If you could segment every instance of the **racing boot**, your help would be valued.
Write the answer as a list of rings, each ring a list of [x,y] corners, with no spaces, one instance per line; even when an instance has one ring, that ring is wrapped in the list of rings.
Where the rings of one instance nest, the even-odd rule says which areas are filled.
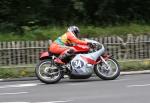
[[[60,54],[60,56],[54,60],[55,63],[62,64],[66,64],[61,60],[63,60],[70,56],[74,54],[74,50],[70,49],[64,52],[65,53]]]
[[[59,64],[65,64],[62,60],[66,58],[66,55],[61,55],[53,61],[56,63]]]

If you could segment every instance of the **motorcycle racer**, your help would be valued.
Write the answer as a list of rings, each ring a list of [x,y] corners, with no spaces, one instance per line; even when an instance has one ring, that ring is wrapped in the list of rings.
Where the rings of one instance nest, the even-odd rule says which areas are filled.
[[[58,63],[59,64],[66,64],[61,60],[63,60],[67,57],[70,56],[75,53],[75,51],[73,47],[71,47],[73,43],[77,44],[86,45],[91,44],[85,41],[81,40],[78,39],[80,32],[79,28],[76,26],[70,26],[67,30],[67,32],[60,36],[50,45],[49,50],[51,52],[56,54],[60,54],[59,57],[54,60],[54,62]]]

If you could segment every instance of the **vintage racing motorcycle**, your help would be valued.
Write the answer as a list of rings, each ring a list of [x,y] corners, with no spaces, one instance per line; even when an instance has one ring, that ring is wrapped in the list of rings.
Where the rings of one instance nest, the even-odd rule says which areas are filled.
[[[61,80],[64,76],[64,75],[68,75],[70,79],[86,79],[92,76],[93,72],[94,73],[100,78],[104,80],[113,80],[117,78],[120,74],[120,67],[117,61],[109,55],[102,44],[94,40],[92,40],[86,39],[87,42],[91,42],[92,45],[91,46],[85,45],[76,45],[72,47],[74,47],[76,51],[75,55],[71,56],[64,60],[65,64],[63,65],[59,65],[54,62],[54,59],[58,57],[58,55],[47,51],[40,54],[40,61],[37,65],[35,69],[35,72],[38,79],[42,82],[48,84],[56,83]]]

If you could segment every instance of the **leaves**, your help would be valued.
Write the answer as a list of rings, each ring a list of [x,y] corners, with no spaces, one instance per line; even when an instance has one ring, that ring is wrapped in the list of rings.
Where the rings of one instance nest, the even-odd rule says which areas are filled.
[[[9,23],[14,25],[13,29],[17,30],[21,30],[22,25],[23,26],[31,26],[40,25],[44,26],[49,25],[67,25],[79,23],[80,24],[85,23],[83,24],[102,25],[106,25],[122,23],[127,23],[135,21],[139,21],[143,23],[143,22],[150,23],[150,1],[148,0],[96,0],[33,0],[1,0],[0,3],[0,25],[6,24],[10,24]],[[5,28],[0,28],[1,31]]]

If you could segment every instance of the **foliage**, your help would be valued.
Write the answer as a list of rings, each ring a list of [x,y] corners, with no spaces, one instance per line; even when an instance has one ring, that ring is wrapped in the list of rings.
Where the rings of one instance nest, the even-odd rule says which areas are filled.
[[[70,25],[79,23],[82,24],[87,25],[87,24],[100,26],[98,25],[116,25],[121,23],[121,24],[133,22],[146,23],[150,23],[150,1],[148,0],[1,0],[0,3],[0,31],[16,31],[20,32],[17,34],[21,34],[24,32],[23,29],[24,26],[28,26],[30,27],[38,25],[38,26],[57,25],[65,25],[63,26]]]

